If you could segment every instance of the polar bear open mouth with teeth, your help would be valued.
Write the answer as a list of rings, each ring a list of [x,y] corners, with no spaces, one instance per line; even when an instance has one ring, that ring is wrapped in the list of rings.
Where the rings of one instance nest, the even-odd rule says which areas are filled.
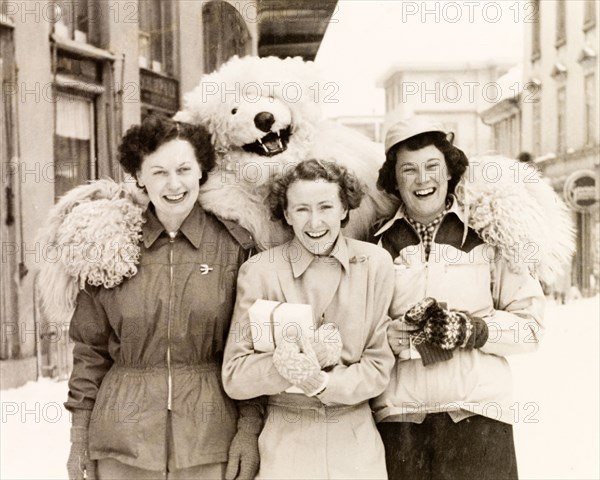
[[[295,124],[293,107],[287,103],[281,92],[275,90],[273,96],[266,95],[267,90],[258,92],[254,96],[239,94],[230,99],[225,95],[219,107],[222,112],[216,117],[220,119],[219,126],[212,131],[216,148],[231,153],[235,151],[251,154],[245,160],[257,157],[271,157],[284,153],[289,148],[294,133],[300,130],[310,128],[310,125]],[[231,89],[240,88],[240,92],[245,91],[245,83],[238,87],[234,84]],[[241,156],[237,159],[244,161]]]
[[[261,156],[266,156],[268,157],[276,155],[283,152],[287,149],[291,134],[291,126],[274,133],[270,131],[265,136],[251,143],[243,145],[243,149],[248,152],[254,153]],[[258,115],[262,115],[267,112],[262,112]]]

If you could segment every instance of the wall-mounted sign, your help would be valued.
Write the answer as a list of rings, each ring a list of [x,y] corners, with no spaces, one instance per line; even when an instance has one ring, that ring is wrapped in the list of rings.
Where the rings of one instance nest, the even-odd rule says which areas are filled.
[[[590,170],[577,170],[570,175],[565,182],[563,192],[566,203],[572,208],[581,212],[587,212],[597,207],[600,200],[598,193],[598,178],[594,171]]]
[[[140,69],[141,101],[149,107],[156,107],[174,114],[179,110],[179,85],[176,79],[171,78],[160,75],[145,69]]]
[[[57,56],[57,60],[56,69],[57,73],[71,76],[83,81],[87,81],[98,84],[101,84],[101,68],[97,61],[93,59],[84,58],[71,52],[59,50]]]

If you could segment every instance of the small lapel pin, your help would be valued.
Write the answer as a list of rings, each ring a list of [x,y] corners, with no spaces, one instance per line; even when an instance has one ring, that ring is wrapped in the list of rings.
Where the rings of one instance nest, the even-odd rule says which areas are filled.
[[[200,271],[201,275],[205,275],[209,273],[209,272],[213,270],[213,268],[208,266],[207,264],[201,264],[200,267]]]

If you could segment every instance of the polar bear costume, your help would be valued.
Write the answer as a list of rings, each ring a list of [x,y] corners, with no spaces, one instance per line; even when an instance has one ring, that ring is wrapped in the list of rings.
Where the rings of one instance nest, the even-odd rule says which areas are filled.
[[[325,83],[319,78],[315,65],[298,58],[234,57],[216,72],[203,76],[198,86],[186,95],[184,108],[174,119],[205,126],[209,131],[217,153],[216,166],[200,189],[199,199],[204,209],[226,220],[235,221],[251,233],[257,248],[263,249],[283,243],[291,237],[291,232],[280,223],[271,221],[269,209],[265,203],[268,181],[287,167],[312,158],[337,162],[354,171],[365,186],[366,194],[359,209],[353,210],[344,232],[349,237],[366,239],[377,221],[392,216],[397,208],[397,202],[376,188],[378,172],[384,159],[383,148],[355,131],[322,118],[320,106],[327,101],[334,101],[335,85]],[[49,320],[68,322],[72,316],[78,291],[88,284],[112,288],[137,272],[142,215],[149,199],[130,183],[118,184],[110,180],[100,180],[74,189],[55,204],[37,238],[53,261],[41,264],[38,283],[42,308]],[[470,168],[457,187],[456,196],[467,212],[468,223],[516,269],[524,266],[547,283],[551,283],[573,251],[573,234],[568,211],[554,191],[537,173],[510,159],[496,156],[470,159]],[[490,167],[497,173],[492,183],[489,177]]]

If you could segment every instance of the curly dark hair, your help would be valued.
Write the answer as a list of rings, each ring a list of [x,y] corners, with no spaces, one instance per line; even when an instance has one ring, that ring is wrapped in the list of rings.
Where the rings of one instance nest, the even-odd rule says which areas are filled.
[[[118,159],[125,171],[135,177],[147,155],[151,154],[164,144],[174,139],[181,139],[189,142],[193,148],[202,173],[208,173],[215,165],[215,154],[208,131],[203,127],[175,121],[161,115],[152,115],[145,118],[141,124],[130,127],[125,134],[118,148],[119,155]],[[207,179],[208,175],[201,175],[200,184],[204,183]]]
[[[448,181],[448,194],[454,193],[457,184],[466,170],[468,165],[468,160],[463,151],[453,145],[451,139],[449,140],[445,133],[436,131],[420,133],[393,146],[386,155],[386,159],[379,171],[377,183],[378,188],[400,199],[397,185],[396,170],[397,154],[399,150],[404,149],[411,151],[416,151],[431,145],[435,146],[443,154],[448,171],[451,177]]]
[[[287,225],[284,213],[288,206],[287,191],[290,185],[297,181],[304,180],[311,181],[321,179],[329,182],[338,184],[340,199],[344,208],[349,211],[353,209],[358,208],[365,193],[362,185],[354,174],[346,168],[331,161],[309,159],[294,165],[288,165],[282,174],[276,177],[270,182],[267,200],[273,220],[278,220]],[[349,212],[341,223],[342,228],[349,222]]]

